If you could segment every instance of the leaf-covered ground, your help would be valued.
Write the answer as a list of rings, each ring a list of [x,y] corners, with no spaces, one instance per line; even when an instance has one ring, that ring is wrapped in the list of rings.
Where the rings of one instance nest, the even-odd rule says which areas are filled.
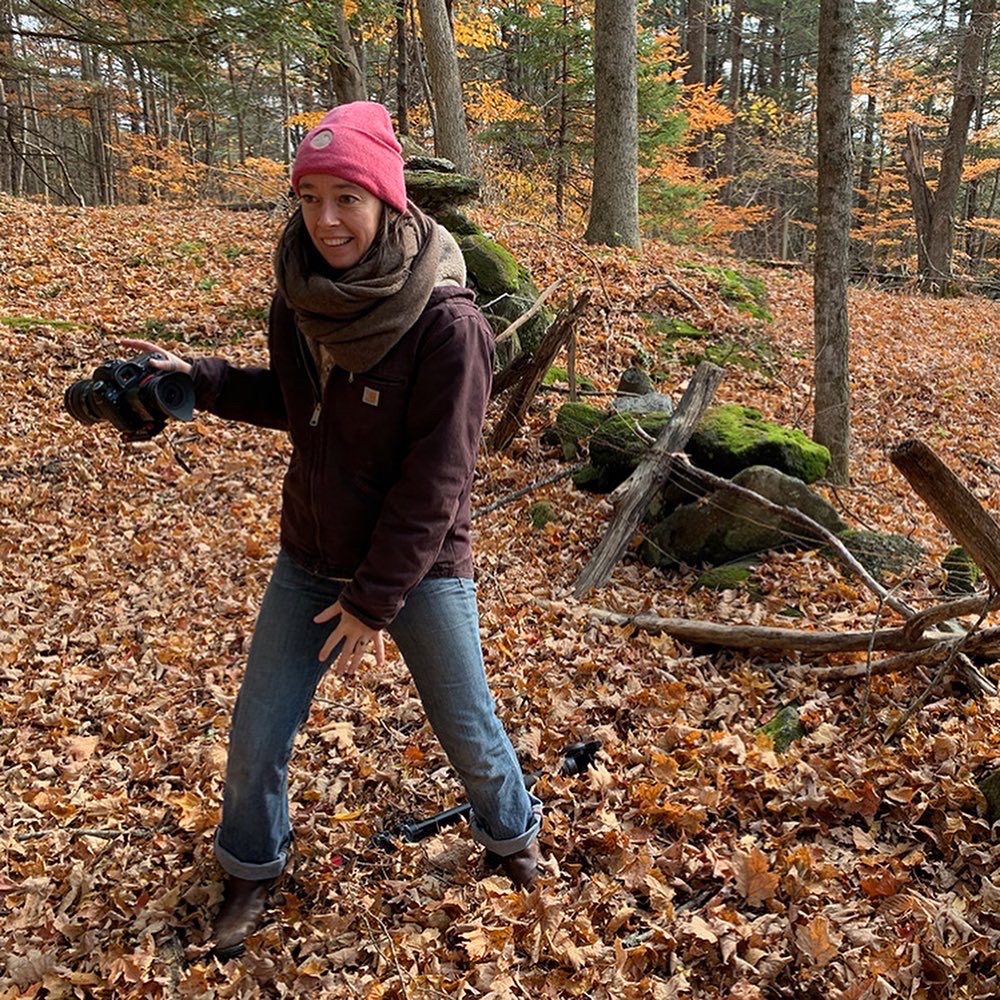
[[[546,805],[547,875],[530,895],[487,873],[463,826],[387,853],[371,837],[406,816],[425,817],[462,800],[398,658],[353,679],[324,681],[292,765],[296,860],[245,957],[222,966],[206,954],[206,931],[221,888],[212,853],[228,722],[259,597],[274,554],[280,481],[288,447],[279,435],[202,416],[147,444],[123,445],[107,426],[81,427],[62,410],[63,388],[118,352],[116,337],[147,334],[248,362],[262,357],[271,246],[281,220],[258,214],[173,209],[55,210],[0,201],[4,415],[0,425],[0,763],[0,998],[37,997],[705,998],[996,997],[1000,891],[992,880],[1000,859],[975,782],[1000,754],[1000,700],[975,699],[957,683],[936,688],[899,740],[884,746],[884,732],[925,688],[919,675],[893,674],[864,683],[817,683],[813,670],[852,659],[687,648],[668,638],[600,624],[566,594],[611,514],[606,498],[577,492],[565,478],[500,505],[495,502],[565,467],[539,436],[564,396],[545,390],[508,454],[483,454],[476,487],[479,574],[485,653],[501,713]],[[886,448],[911,435],[925,439],[991,508],[1000,482],[995,385],[1000,374],[1000,307],[982,299],[936,301],[903,291],[853,290],[854,482],[835,495],[852,524],[911,534],[929,554],[897,591],[917,607],[941,598],[939,559],[952,542],[887,461]],[[761,271],[774,321],[752,320],[719,294],[718,277],[690,265],[750,268],[650,241],[641,254],[587,249],[541,229],[484,219],[531,267],[541,288],[560,277],[595,291],[577,343],[577,370],[608,390],[635,355],[652,365],[660,390],[679,395],[704,340],[666,351],[648,313],[706,328],[729,360],[717,400],[742,402],[810,430],[811,281],[804,271]],[[815,551],[766,558],[756,595],[694,589],[695,572],[654,572],[627,556],[588,604],[604,609],[838,630],[876,625],[877,600]],[[807,733],[782,754],[755,731],[783,704],[798,703]],[[597,765],[584,777],[557,776],[564,747],[586,737],[603,741]],[[552,501],[558,519],[535,530],[526,509],[539,498]]]

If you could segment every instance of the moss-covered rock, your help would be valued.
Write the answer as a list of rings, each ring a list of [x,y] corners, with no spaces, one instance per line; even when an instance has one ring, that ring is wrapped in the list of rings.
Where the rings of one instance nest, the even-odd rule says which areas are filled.
[[[641,548],[639,556],[653,555],[652,565],[670,565],[670,559],[692,565],[705,564],[722,566],[771,549],[820,545],[821,537],[810,538],[800,525],[789,519],[779,510],[767,509],[751,498],[719,489],[694,502],[682,504],[671,511],[648,531],[649,545]],[[741,471],[732,480],[780,507],[798,510],[835,534],[847,527],[832,506],[798,479],[766,466],[756,466]]]
[[[563,404],[558,411],[554,425],[547,431],[543,439],[548,443],[559,443],[565,460],[573,460],[579,453],[581,442],[589,438],[606,417],[604,412],[585,403],[571,401]]]
[[[477,292],[477,301],[496,332],[500,333],[532,307],[540,293],[525,269],[519,265],[510,252],[476,226],[475,231],[459,234],[457,238],[466,262],[469,284]],[[552,313],[544,307],[518,329],[513,352],[533,351],[541,341],[552,318]]]
[[[729,477],[752,465],[768,465],[810,484],[824,477],[830,463],[830,454],[827,448],[810,440],[803,432],[767,421],[758,410],[734,404],[724,404],[710,409],[704,416],[689,441],[687,450],[694,463],[721,476]]]
[[[422,169],[405,169],[404,176],[408,197],[425,212],[446,224],[439,218],[442,214],[460,205],[472,202],[480,197],[481,183],[475,178],[456,173]]]
[[[477,302],[498,335],[531,307],[540,293],[526,269],[520,266],[508,250],[492,238],[458,208],[480,197],[480,183],[477,179],[454,172],[454,167],[449,161],[428,156],[411,143],[404,173],[408,196],[416,204],[451,232],[457,240],[465,258],[468,285],[477,295]],[[544,307],[519,329],[514,342],[503,351],[507,361],[520,350],[532,351],[540,342],[552,318],[551,312]]]
[[[626,479],[636,467],[648,451],[649,441],[658,437],[670,416],[665,413],[622,413],[613,415],[604,420],[590,438],[590,463],[596,474],[593,482],[600,483],[600,489],[610,491]]]
[[[780,708],[768,722],[757,729],[756,733],[770,738],[775,752],[785,752],[792,743],[803,736],[805,732],[799,714],[799,707],[795,702]]]
[[[941,565],[946,574],[945,592],[952,595],[973,593],[976,588],[976,584],[982,574],[979,567],[963,547],[955,545],[943,558]]]
[[[898,575],[910,571],[923,555],[922,547],[905,536],[860,530],[841,531],[838,536],[845,546],[870,573],[879,578],[887,574]]]

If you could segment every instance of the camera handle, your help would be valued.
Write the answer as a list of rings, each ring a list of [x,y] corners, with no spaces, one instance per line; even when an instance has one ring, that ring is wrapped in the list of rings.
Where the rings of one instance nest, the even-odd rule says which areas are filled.
[[[398,840],[415,843],[425,839],[469,816],[471,812],[471,804],[464,803],[421,820],[406,820],[373,836],[372,841],[373,845],[390,852],[396,850]],[[584,773],[591,766],[602,744],[597,739],[574,743],[563,751],[563,760],[559,773],[566,776]],[[530,789],[540,775],[527,773],[524,777],[525,788]]]

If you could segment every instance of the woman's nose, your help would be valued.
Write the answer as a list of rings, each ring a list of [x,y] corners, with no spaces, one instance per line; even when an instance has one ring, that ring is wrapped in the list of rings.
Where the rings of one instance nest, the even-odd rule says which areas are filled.
[[[325,225],[337,225],[340,221],[340,215],[338,206],[333,202],[323,202],[321,205],[319,219]]]

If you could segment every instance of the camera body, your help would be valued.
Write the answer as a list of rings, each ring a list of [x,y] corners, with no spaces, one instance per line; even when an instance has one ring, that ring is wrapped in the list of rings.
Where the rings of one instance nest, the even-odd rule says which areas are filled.
[[[108,360],[96,368],[91,378],[77,381],[67,388],[64,395],[64,408],[78,421],[87,425],[107,421],[120,431],[127,440],[148,440],[164,429],[167,419],[192,420],[195,395],[193,381],[188,374],[179,372],[164,372],[150,365],[150,359],[163,357],[155,352],[148,352],[126,361]]]

